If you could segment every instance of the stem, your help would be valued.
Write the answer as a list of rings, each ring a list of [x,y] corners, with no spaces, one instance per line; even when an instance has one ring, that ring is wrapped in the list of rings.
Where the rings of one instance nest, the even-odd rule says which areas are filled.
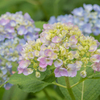
[[[53,82],[51,83],[60,87],[67,88],[67,87],[57,83]]]
[[[7,82],[3,83],[5,84],[0,85],[0,88],[4,86],[6,83],[9,83]]]
[[[45,94],[48,99],[49,100],[53,100],[51,98],[45,89],[43,89],[44,94]]]
[[[84,86],[84,80],[82,83],[82,93],[81,100],[83,100],[83,96]]]
[[[73,99],[71,100],[75,100],[75,98],[72,90],[70,85],[69,78],[67,77],[65,77],[65,80],[67,88],[71,98]]]
[[[72,88],[80,83],[81,82],[78,82],[73,85],[70,87]]]

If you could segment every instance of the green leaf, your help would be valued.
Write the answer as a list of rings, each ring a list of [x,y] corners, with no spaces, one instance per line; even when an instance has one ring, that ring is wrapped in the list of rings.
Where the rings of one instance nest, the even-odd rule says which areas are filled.
[[[43,81],[51,83],[49,82],[52,82],[56,80],[54,73],[52,73],[46,77]]]
[[[73,87],[72,88],[73,92],[75,96],[76,100],[98,100],[95,98],[98,98],[100,94],[99,91],[100,93],[100,86],[99,82],[100,84],[100,79],[98,79],[96,78],[98,76],[99,78],[100,74],[99,72],[97,72],[93,74],[93,73],[90,69],[90,68],[89,67],[88,72],[90,70],[90,74],[89,72],[86,78],[80,78],[80,73],[78,72],[77,76],[72,78],[69,78],[69,79],[71,86],[76,83],[79,82],[77,83],[81,83]],[[70,96],[67,89],[65,89],[60,87],[60,89],[64,96],[69,100],[71,100]],[[66,86],[65,79],[64,77],[60,77],[59,79],[58,77],[58,83],[63,85]],[[95,78],[96,79],[92,79],[92,77],[96,77]],[[83,94],[83,98],[82,96]]]
[[[41,32],[43,28],[43,24],[47,24],[47,22],[41,21],[36,21],[35,24],[36,27],[41,29]]]
[[[43,81],[37,80],[35,80],[26,84],[21,84],[23,85],[18,84],[19,88],[27,92],[33,92],[33,93],[37,92],[41,90],[47,86],[51,84],[49,83],[47,83]]]
[[[14,84],[18,85],[19,88],[27,92],[36,92],[41,90],[45,87],[51,84],[43,81],[42,81],[49,73],[48,69],[47,71],[43,72],[41,72],[41,74],[40,78],[36,78],[35,73],[35,72],[30,75],[26,76],[22,74],[17,74],[17,73],[11,76],[8,82],[12,84]]]

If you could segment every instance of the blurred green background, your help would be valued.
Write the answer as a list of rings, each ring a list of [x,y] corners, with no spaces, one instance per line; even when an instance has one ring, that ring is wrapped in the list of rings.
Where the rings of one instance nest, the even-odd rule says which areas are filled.
[[[0,0],[0,15],[5,14],[3,13],[9,12],[14,13],[18,11],[22,11],[24,13],[29,13],[29,14],[35,22],[36,21],[48,21],[51,16],[55,16],[67,14],[70,14],[72,10],[76,8],[77,7],[82,7],[83,5],[83,3],[90,4],[96,4],[100,5],[100,0]],[[35,94],[29,93],[27,93],[23,92],[16,87],[13,87],[9,90],[5,91],[4,88],[0,88],[0,100],[47,100],[44,95],[43,91]],[[52,91],[53,87],[50,91],[50,89],[46,89],[49,90],[49,94],[53,96],[51,97],[57,98],[52,100],[61,100],[61,98],[63,98],[62,94],[60,93],[55,93],[60,90],[58,90],[58,87],[56,91],[56,92],[54,92]]]
[[[52,17],[52,15],[57,16],[62,14],[65,15],[63,14],[67,14],[71,13],[71,12],[74,8],[83,6],[83,3],[90,4],[96,4],[100,5],[100,0],[0,0],[0,15],[5,13],[8,12],[15,13],[17,11],[22,11],[24,13],[28,12],[32,18],[36,21],[42,20],[43,21],[48,21],[51,15]]]

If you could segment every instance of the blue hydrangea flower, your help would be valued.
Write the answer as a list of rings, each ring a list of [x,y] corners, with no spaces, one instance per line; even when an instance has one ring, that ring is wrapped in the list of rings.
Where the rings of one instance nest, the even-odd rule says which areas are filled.
[[[83,7],[76,8],[72,11],[72,15],[68,14],[70,15],[66,14],[67,15],[61,15],[56,18],[54,17],[56,16],[52,16],[49,21],[49,24],[58,23],[56,22],[66,23],[70,22],[73,23],[73,24],[78,26],[83,33],[84,35],[88,35],[92,33],[95,35],[99,35],[100,33],[100,6],[96,4],[93,5],[89,4],[83,4]]]
[[[20,12],[12,13],[7,12],[7,13],[0,16],[0,85],[6,82],[13,73],[12,67],[16,67],[11,64],[16,63],[18,63],[19,56],[21,51],[22,51],[22,45],[26,43],[27,41],[31,40],[35,40],[37,39],[39,35],[38,33],[40,30],[40,29],[35,27],[34,22],[31,18],[28,13],[26,13],[23,15],[21,11]],[[5,89],[9,89],[12,85],[8,83],[4,85]]]

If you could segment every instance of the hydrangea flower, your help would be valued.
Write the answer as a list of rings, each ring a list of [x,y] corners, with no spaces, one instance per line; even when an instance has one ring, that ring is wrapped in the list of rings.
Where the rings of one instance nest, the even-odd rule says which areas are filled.
[[[40,30],[41,29],[36,28],[34,24],[34,22],[31,18],[28,13],[26,13],[23,15],[21,11],[20,12],[12,13],[7,12],[7,13],[0,16],[0,85],[7,81],[12,74],[13,74],[12,67],[15,67],[11,64],[16,63],[17,63],[19,58],[20,53],[22,50],[23,49],[22,46],[24,44],[28,41],[31,40],[36,40],[38,37],[39,36],[38,33]],[[22,68],[24,67],[20,66],[19,65],[18,70],[20,69],[23,71],[18,73],[22,73],[22,72],[26,75],[32,71],[28,68],[29,69],[25,68]],[[9,89],[12,85],[8,83],[4,85],[5,89]]]
[[[81,32],[79,28],[71,23],[56,23],[54,24],[47,24],[43,25],[44,29],[42,33],[40,34],[40,38],[39,38],[35,41],[28,41],[24,46],[23,44],[23,49],[21,53],[21,58],[19,62],[19,67],[21,62],[26,61],[26,63],[22,63],[21,67],[22,66],[25,66],[25,68],[31,68],[31,70],[29,74],[31,74],[32,70],[34,70],[36,75],[36,77],[40,77],[40,71],[42,70],[38,70],[41,68],[45,70],[44,71],[50,67],[50,66],[54,66],[54,69],[55,77],[67,76],[68,77],[74,77],[77,75],[77,71],[84,70],[80,72],[80,76],[84,78],[86,77],[87,73],[87,65],[89,65],[91,63],[90,67],[95,71],[100,71],[100,65],[99,67],[100,61],[100,49],[98,49],[100,43],[92,37],[86,36],[84,36]],[[26,64],[28,59],[31,65],[27,66]],[[21,70],[22,72],[22,69],[19,70],[19,74]],[[31,56],[28,55],[31,54]],[[23,73],[24,75],[24,72]]]
[[[100,33],[100,6],[96,4],[93,5],[89,4],[83,4],[83,9],[82,7],[76,8],[72,11],[72,14],[61,15],[56,18],[55,17],[55,16],[50,17],[49,24],[53,24],[58,22],[65,23],[71,22],[72,23],[75,25],[77,25],[84,35],[88,35],[92,33],[95,35],[99,35]]]

